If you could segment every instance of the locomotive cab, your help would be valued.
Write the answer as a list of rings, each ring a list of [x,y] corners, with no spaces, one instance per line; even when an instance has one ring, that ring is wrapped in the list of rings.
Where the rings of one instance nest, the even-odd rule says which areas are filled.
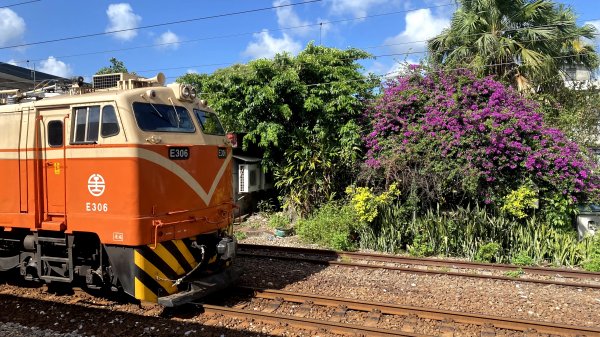
[[[177,305],[224,287],[235,278],[229,267],[235,255],[236,242],[231,233],[233,203],[231,180],[231,146],[215,113],[205,102],[198,99],[192,87],[177,83],[164,86],[164,75],[147,80],[126,73],[94,76],[94,88],[76,86],[63,95],[28,102],[23,94],[9,105],[0,106],[0,126],[10,132],[1,143],[0,176],[19,176],[18,180],[6,183],[10,188],[0,191],[0,254],[7,259],[0,259],[0,269],[18,268],[24,278],[46,282],[82,282],[91,288],[108,287],[121,289],[137,299],[169,305]]]

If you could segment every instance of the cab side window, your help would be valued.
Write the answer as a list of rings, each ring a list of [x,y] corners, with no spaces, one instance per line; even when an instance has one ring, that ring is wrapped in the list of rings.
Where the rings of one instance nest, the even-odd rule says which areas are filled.
[[[51,147],[61,147],[63,144],[63,122],[58,120],[54,120],[49,122],[47,127],[48,141],[48,145]]]
[[[100,117],[100,106],[92,106],[88,107],[79,107],[75,108],[74,119],[75,124],[73,138],[73,143],[92,143],[97,142],[98,138]]]
[[[103,107],[102,111],[101,124],[101,137],[106,138],[111,137],[119,134],[119,127],[117,118],[115,110],[113,106],[108,105]]]
[[[100,106],[78,107],[74,108],[74,118],[73,139],[72,143],[76,144],[97,143],[100,134],[104,138],[111,137],[117,135],[120,131],[115,109],[112,105],[105,105],[101,110]]]

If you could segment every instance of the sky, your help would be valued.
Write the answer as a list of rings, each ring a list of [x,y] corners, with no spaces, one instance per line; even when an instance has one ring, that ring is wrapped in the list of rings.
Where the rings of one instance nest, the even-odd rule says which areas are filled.
[[[134,0],[125,2],[97,0],[91,1],[45,0],[0,0],[0,61],[65,77],[82,76],[88,80],[102,67],[110,65],[109,58],[114,57],[124,62],[128,70],[149,78],[162,71],[170,82],[187,73],[210,73],[217,69],[259,58],[270,57],[281,52],[298,53],[311,41],[316,44],[343,49],[351,47],[363,49],[375,56],[372,60],[362,61],[364,71],[380,75],[392,73],[401,63],[418,62],[426,48],[425,41],[441,32],[449,23],[456,6],[454,0],[216,0],[162,1]],[[600,0],[561,0],[556,2],[570,6],[577,15],[579,24],[593,24],[600,30]]]

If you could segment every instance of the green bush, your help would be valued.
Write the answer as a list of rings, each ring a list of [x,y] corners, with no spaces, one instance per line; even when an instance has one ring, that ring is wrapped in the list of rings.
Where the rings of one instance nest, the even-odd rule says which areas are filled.
[[[506,277],[518,278],[524,274],[524,272],[520,267],[519,269],[511,271],[508,271],[504,273]]]
[[[498,243],[494,242],[490,242],[481,246],[480,246],[475,256],[475,260],[477,261],[484,262],[490,262],[494,261],[499,254],[501,247]]]
[[[596,272],[600,272],[600,256],[596,256],[596,257],[591,258],[582,263],[582,267],[587,271]]]
[[[257,206],[258,212],[266,216],[268,216],[274,213],[276,209],[276,208],[275,204],[271,198],[268,198],[260,200],[257,202]]]
[[[420,236],[416,236],[411,244],[407,246],[408,253],[411,255],[419,257],[424,257],[433,255],[434,252],[432,248],[425,242],[424,242],[422,237]]]
[[[600,272],[600,233],[592,237],[585,237],[588,241],[587,249],[588,257],[582,264],[582,266],[585,270],[595,272]]]
[[[522,266],[531,266],[535,264],[535,263],[532,257],[531,257],[526,253],[521,251],[514,255],[511,261],[512,264]]]
[[[242,231],[237,231],[234,233],[234,237],[235,236],[237,240],[243,240],[247,238],[247,233]]]
[[[353,239],[353,235],[356,231],[358,222],[355,214],[350,205],[343,205],[338,202],[329,202],[320,208],[307,218],[299,221],[296,225],[296,233],[305,241],[320,244],[327,247],[338,250],[351,250],[356,248],[356,243]]]
[[[269,225],[271,228],[278,229],[285,229],[290,228],[290,219],[282,213],[273,213],[269,218]]]

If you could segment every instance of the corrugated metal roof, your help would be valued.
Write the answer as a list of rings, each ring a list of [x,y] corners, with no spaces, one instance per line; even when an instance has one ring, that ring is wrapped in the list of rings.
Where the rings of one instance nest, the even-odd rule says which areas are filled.
[[[254,163],[259,162],[262,160],[259,158],[248,156],[238,155],[234,154],[233,157],[233,158],[238,159],[244,162],[250,163]]]
[[[34,71],[29,69],[6,63],[0,62],[0,90],[5,89],[19,89],[23,91],[33,90],[34,86]],[[36,84],[42,81],[50,80],[67,81],[68,79],[38,71],[35,71],[35,80]]]

